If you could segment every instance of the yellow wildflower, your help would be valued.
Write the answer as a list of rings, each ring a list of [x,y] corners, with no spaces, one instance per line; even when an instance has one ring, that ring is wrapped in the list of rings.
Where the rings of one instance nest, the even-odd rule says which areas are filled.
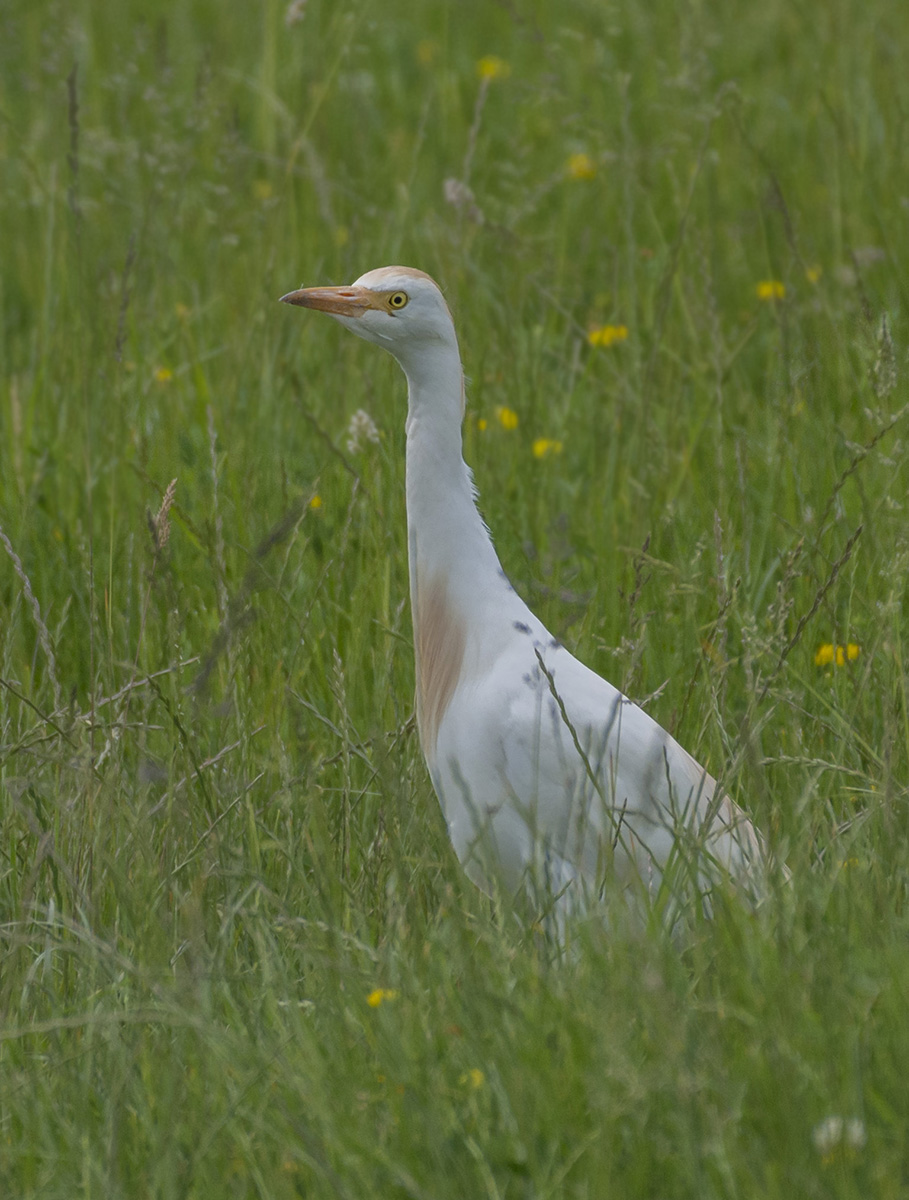
[[[782,300],[785,296],[785,286],[781,281],[775,280],[765,280],[759,282],[756,286],[756,293],[759,299],[765,301],[775,301]]]
[[[272,197],[273,191],[273,187],[270,181],[266,179],[257,179],[253,185],[253,191],[255,198],[261,201],[265,201]]]
[[[154,379],[159,383],[169,383],[173,378],[174,373],[172,369],[160,365],[154,372]]]
[[[435,60],[439,50],[439,44],[431,39],[423,39],[417,44],[416,51],[416,55],[419,63],[424,66],[430,66]]]
[[[815,265],[806,268],[805,275],[808,282],[815,285],[819,280],[822,274],[822,269],[820,265]]]
[[[497,419],[503,428],[508,431],[513,431],[518,427],[519,421],[518,415],[513,409],[503,406],[498,406],[495,411]]]
[[[314,494],[309,501],[309,507],[313,510],[317,510],[321,508],[323,504],[322,497],[318,494]]]
[[[609,347],[615,343],[626,340],[628,336],[628,327],[623,325],[606,325],[592,329],[588,332],[588,342],[595,347]]]
[[[488,420],[484,417],[480,417],[477,421],[477,427],[480,432],[482,432],[486,430],[488,426]]]
[[[849,643],[845,645],[835,645],[827,643],[822,645],[817,649],[814,660],[816,665],[821,667],[833,664],[839,667],[844,665],[848,661],[854,661],[858,658],[861,651],[860,646],[854,643]]]
[[[178,302],[175,306],[175,311],[176,315],[181,322],[185,322],[191,314],[191,308],[182,302]]]
[[[485,1081],[485,1076],[483,1071],[478,1068],[472,1068],[460,1076],[459,1082],[463,1085],[469,1085],[472,1089],[477,1090],[482,1087]]]
[[[235,1152],[228,1161],[227,1165],[228,1175],[233,1176],[245,1177],[249,1174],[248,1166],[239,1152]]]
[[[541,437],[534,440],[532,444],[532,452],[535,458],[543,458],[550,454],[560,454],[563,449],[563,443],[559,440]]]
[[[397,989],[381,988],[375,988],[367,997],[367,1003],[370,1007],[377,1008],[384,1002],[398,999],[399,993]]]
[[[589,180],[595,178],[597,171],[596,163],[589,154],[582,152],[570,154],[566,167],[566,171],[569,177],[576,180]]]
[[[476,65],[477,72],[481,79],[490,80],[507,78],[511,72],[511,67],[507,62],[495,55],[489,55],[479,59]]]

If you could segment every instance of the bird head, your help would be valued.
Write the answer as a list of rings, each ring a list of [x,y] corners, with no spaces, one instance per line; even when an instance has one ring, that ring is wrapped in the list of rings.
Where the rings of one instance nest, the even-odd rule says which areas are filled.
[[[380,268],[367,272],[349,286],[300,288],[281,297],[284,302],[329,313],[355,334],[390,351],[406,369],[413,358],[440,346],[458,347],[452,317],[439,287],[428,275],[413,268],[394,266]]]

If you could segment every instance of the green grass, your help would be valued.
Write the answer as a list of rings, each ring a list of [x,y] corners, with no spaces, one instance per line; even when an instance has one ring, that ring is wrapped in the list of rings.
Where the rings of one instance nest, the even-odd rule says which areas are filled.
[[[877,0],[525,5],[309,2],[291,26],[283,4],[12,3],[0,9],[0,996],[0,1192],[20,1198],[121,1197],[909,1197],[909,791],[907,451],[907,338],[909,35],[899,7]],[[729,783],[792,868],[793,884],[754,916],[730,905],[676,943],[654,928],[581,929],[568,962],[462,878],[415,741],[403,491],[404,384],[394,363],[327,321],[275,303],[299,283],[343,282],[394,260],[426,268],[443,283],[455,314],[470,381],[464,443],[504,565],[537,612],[585,661],[643,699],[653,714]],[[832,1114],[864,1122],[865,1146],[818,1151],[812,1132]],[[358,407],[372,414],[382,438],[349,454],[347,424]],[[818,645],[854,642],[862,653],[845,668],[815,666]],[[167,545],[148,528],[171,479],[177,480]],[[466,169],[480,219],[444,197]],[[624,323],[628,340],[594,349],[587,331]],[[497,55],[511,70],[481,85],[476,61]],[[569,177],[574,153],[590,155],[594,178]],[[562,453],[533,457],[537,437],[561,440]],[[784,284],[782,300],[758,299],[765,280]]]

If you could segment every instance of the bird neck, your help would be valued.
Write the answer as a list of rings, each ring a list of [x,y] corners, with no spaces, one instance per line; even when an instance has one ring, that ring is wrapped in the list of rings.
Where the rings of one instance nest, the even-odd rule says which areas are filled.
[[[477,510],[471,474],[463,458],[461,428],[464,405],[463,373],[457,347],[443,344],[425,351],[416,362],[405,365],[408,382],[406,489],[411,590],[418,582],[443,577],[451,594],[470,591],[461,586],[466,579],[473,586],[487,575],[497,579],[501,570],[487,530]]]
[[[457,349],[439,345],[414,364],[404,364],[409,392],[407,430],[406,486],[411,602],[415,644],[418,722],[424,754],[433,769],[438,731],[458,683],[497,653],[503,641],[503,622],[521,615],[525,609],[505,577],[476,504],[471,475],[462,455],[463,374]]]

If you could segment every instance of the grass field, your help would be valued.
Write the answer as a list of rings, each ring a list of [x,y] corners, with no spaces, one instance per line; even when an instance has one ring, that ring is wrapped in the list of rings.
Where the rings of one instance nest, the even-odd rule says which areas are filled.
[[[262,0],[258,4],[6,1],[0,21],[0,1196],[22,1198],[406,1197],[429,1198],[909,1197],[909,678],[907,674],[909,185],[909,25],[888,0],[559,3]],[[569,962],[465,880],[451,850],[415,737],[403,495],[404,382],[393,362],[328,321],[276,303],[299,283],[344,283],[391,261],[423,267],[443,283],[458,324],[469,382],[465,445],[504,567],[532,606],[577,655],[628,691],[728,784],[793,870],[793,885],[752,915],[731,904],[675,942],[656,928],[581,929]],[[377,441],[349,430],[358,408],[375,422]]]

